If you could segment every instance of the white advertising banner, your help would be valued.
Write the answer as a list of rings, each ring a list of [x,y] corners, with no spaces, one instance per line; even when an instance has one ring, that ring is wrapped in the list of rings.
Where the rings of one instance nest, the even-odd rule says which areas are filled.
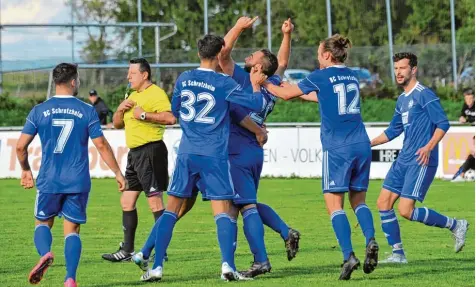
[[[263,176],[284,177],[296,176],[301,177],[322,177],[322,148],[320,140],[320,127],[268,127],[269,133],[269,139],[264,151],[264,159]],[[452,127],[440,145],[440,163],[438,177],[451,177],[466,158],[473,143],[474,129],[470,127]],[[19,178],[21,174],[21,169],[17,160],[15,147],[20,131],[6,132],[0,132],[0,178]],[[372,179],[380,179],[385,177],[392,163],[398,154],[403,142],[403,135],[391,142],[377,147],[372,152],[372,162],[370,175]],[[112,147],[121,168],[124,172],[126,166],[128,149],[125,144],[124,130],[106,130],[104,133]],[[113,175],[101,158],[94,145],[89,141],[89,161],[91,177],[109,177]],[[169,173],[173,171],[176,156],[181,134],[181,129],[166,129],[164,140],[169,152]],[[40,141],[37,136],[29,148],[29,159],[35,177],[39,170],[42,158]],[[367,131],[370,138],[374,138],[383,132],[385,128],[373,127],[368,127]]]

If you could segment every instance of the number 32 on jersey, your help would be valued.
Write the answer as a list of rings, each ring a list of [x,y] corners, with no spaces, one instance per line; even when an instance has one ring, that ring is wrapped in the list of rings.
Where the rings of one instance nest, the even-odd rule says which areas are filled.
[[[187,99],[181,101],[181,106],[187,110],[187,113],[180,111],[180,115],[181,119],[187,122],[192,121],[199,123],[211,124],[215,124],[215,118],[211,117],[207,117],[208,114],[212,109],[215,105],[215,98],[209,93],[203,92],[196,95],[190,90],[183,90],[181,93],[181,97],[186,97]],[[206,101],[205,105],[197,115],[197,113],[194,104],[200,101]]]

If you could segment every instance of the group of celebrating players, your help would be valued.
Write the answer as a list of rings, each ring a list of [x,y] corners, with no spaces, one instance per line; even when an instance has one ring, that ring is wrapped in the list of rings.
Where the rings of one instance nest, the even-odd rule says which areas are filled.
[[[289,18],[282,24],[283,40],[277,56],[263,48],[246,57],[244,69],[236,64],[231,57],[232,48],[243,30],[252,27],[257,18],[241,17],[225,37],[206,35],[198,41],[199,68],[182,73],[176,81],[172,99],[172,113],[179,122],[183,132],[173,173],[167,191],[168,197],[166,209],[156,222],[143,248],[132,256],[132,261],[145,271],[141,281],[157,281],[162,279],[164,260],[176,221],[191,209],[199,191],[203,199],[211,202],[222,259],[221,278],[228,281],[247,280],[271,270],[264,240],[264,224],[280,234],[285,242],[288,259],[292,261],[299,249],[300,233],[287,225],[271,207],[257,201],[257,191],[263,163],[263,145],[268,141],[264,124],[278,98],[288,100],[297,97],[318,103],[321,118],[322,166],[322,188],[326,205],[344,259],[339,279],[347,280],[361,266],[352,246],[350,225],[343,207],[346,192],[366,240],[363,268],[365,273],[372,273],[379,263],[407,264],[394,207],[397,198],[399,214],[406,219],[450,230],[455,240],[455,253],[462,250],[469,224],[466,220],[450,218],[426,207],[415,207],[415,201],[423,201],[437,170],[438,160],[438,144],[449,128],[448,120],[435,93],[417,81],[417,57],[411,53],[398,53],[393,56],[396,81],[405,90],[398,98],[392,121],[384,133],[370,141],[360,113],[359,82],[356,74],[344,65],[351,47],[350,40],[337,34],[320,42],[317,51],[318,69],[295,86],[281,81],[288,63],[294,26]],[[106,163],[116,175],[120,190],[125,190],[127,185],[101,129],[94,108],[76,99],[79,86],[79,76],[75,65],[61,63],[53,72],[57,94],[51,99],[35,107],[28,116],[17,147],[18,158],[23,169],[21,183],[27,189],[35,185],[29,166],[27,149],[36,134],[40,135],[43,151],[41,168],[37,183],[35,245],[41,258],[28,277],[32,285],[39,282],[53,261],[51,250],[51,231],[54,215],[64,215],[66,269],[65,286],[76,286],[76,272],[81,252],[79,225],[85,223],[86,205],[91,184],[88,165],[88,138],[92,139]],[[405,135],[402,150],[387,175],[377,202],[382,229],[393,252],[388,258],[379,261],[372,213],[366,203],[371,161],[371,147],[391,141],[402,133]],[[242,214],[244,232],[254,257],[253,265],[244,272],[237,271],[234,258],[237,238],[237,216]],[[154,265],[148,267],[153,248],[155,252]],[[61,133],[54,132],[52,127],[61,127]]]

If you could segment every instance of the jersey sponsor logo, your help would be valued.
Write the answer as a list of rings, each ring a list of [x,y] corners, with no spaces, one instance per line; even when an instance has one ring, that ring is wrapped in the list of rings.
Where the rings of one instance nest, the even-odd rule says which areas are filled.
[[[399,149],[380,149],[378,150],[372,150],[372,162],[391,162],[395,161],[400,151]]]

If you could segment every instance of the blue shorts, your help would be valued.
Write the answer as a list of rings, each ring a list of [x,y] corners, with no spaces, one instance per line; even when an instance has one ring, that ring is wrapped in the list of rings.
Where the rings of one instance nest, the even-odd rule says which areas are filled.
[[[437,170],[437,166],[402,165],[397,159],[392,165],[384,181],[383,186],[386,189],[402,197],[420,201],[422,203],[435,176]]]
[[[222,159],[206,156],[191,154],[180,154],[177,156],[175,168],[169,185],[167,194],[182,198],[188,198],[192,197],[197,185],[200,181],[200,187],[204,186],[207,198],[211,200],[231,200],[234,196],[233,184],[230,173],[230,165],[228,159]]]
[[[36,219],[41,221],[45,221],[52,217],[58,216],[62,216],[69,221],[78,224],[82,224],[86,223],[86,210],[89,197],[89,193],[64,193],[66,194],[45,193],[37,192],[34,214]]]
[[[257,202],[257,192],[261,173],[263,165],[263,150],[260,148],[255,151],[232,155],[230,155],[231,173],[236,195],[232,202],[237,205],[256,204]]]
[[[322,169],[323,173],[322,180],[322,188],[324,193],[337,193],[346,192],[350,190],[355,191],[367,191],[369,183],[370,169],[371,161],[372,157],[371,152],[371,148],[369,143],[358,143],[355,144],[323,152]]]

